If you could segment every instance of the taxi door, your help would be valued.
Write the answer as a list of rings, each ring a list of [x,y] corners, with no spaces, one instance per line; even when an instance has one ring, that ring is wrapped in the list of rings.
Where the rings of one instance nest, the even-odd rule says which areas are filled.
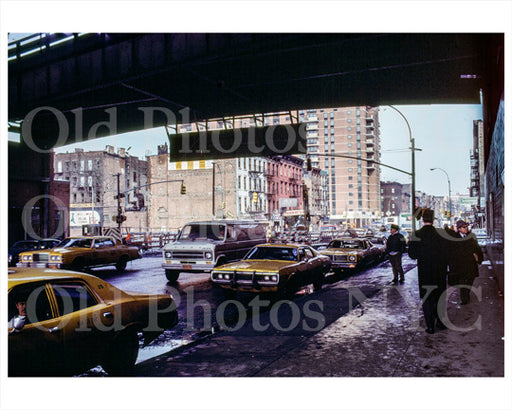
[[[58,332],[60,319],[56,314],[55,307],[51,302],[48,285],[42,282],[35,284],[17,286],[9,291],[8,297],[10,322],[8,328],[8,376],[35,376],[52,375],[57,370],[63,341],[62,334]],[[27,295],[26,304],[27,320],[24,325],[15,326],[15,321],[12,317],[18,313],[15,306],[17,297],[16,293],[22,291]]]
[[[62,335],[63,341],[63,354],[74,371],[84,371],[99,364],[102,357],[113,338],[115,329],[114,316],[114,306],[105,303],[82,281],[68,281],[56,281],[51,283],[52,294],[60,317],[59,331]]]

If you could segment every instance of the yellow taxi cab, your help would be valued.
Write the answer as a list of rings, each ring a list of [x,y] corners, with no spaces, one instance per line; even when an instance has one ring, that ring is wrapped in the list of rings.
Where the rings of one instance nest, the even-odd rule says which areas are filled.
[[[226,264],[214,269],[211,274],[211,279],[214,283],[227,290],[247,292],[281,292],[289,297],[290,292],[308,284],[313,284],[315,290],[321,289],[325,274],[329,271],[331,262],[329,258],[320,254],[308,245],[294,244],[263,244],[254,247],[241,261]]]
[[[335,271],[346,269],[358,269],[382,261],[385,255],[385,246],[376,246],[369,240],[365,238],[347,237],[341,237],[331,241],[326,248],[320,251],[320,253],[329,257],[332,263],[332,269]]]
[[[134,246],[129,246],[117,243],[113,237],[105,236],[84,236],[80,237],[70,237],[65,239],[54,248],[50,250],[45,250],[24,252],[19,255],[18,267],[32,267],[66,269],[81,271],[86,268],[110,265],[115,265],[118,271],[124,271],[127,265],[127,262],[141,257],[138,248]]]
[[[166,294],[147,294],[123,291],[92,275],[68,271],[37,268],[10,268],[8,276],[8,365],[9,376],[42,376],[78,374],[100,364],[109,375],[127,375],[133,367],[138,354],[140,332],[146,345],[153,340],[165,330],[177,324],[178,316],[173,298]]]

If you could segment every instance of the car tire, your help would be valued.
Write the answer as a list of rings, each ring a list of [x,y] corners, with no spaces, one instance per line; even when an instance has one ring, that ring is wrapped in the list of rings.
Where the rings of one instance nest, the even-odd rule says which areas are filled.
[[[167,278],[169,282],[173,283],[177,282],[180,272],[172,270],[166,270],[165,272],[166,278]]]
[[[320,277],[313,282],[313,287],[314,291],[318,291],[321,290],[324,282],[324,277],[322,274],[321,277]]]
[[[79,272],[84,272],[85,270],[85,261],[81,258],[77,258],[72,262],[71,266],[71,270],[73,270]]]
[[[117,336],[112,344],[107,351],[101,364],[104,370],[111,376],[124,376],[128,375],[132,372],[138,355],[139,343],[137,332],[133,330],[126,330]]]
[[[126,268],[128,260],[129,259],[125,256],[121,256],[117,263],[116,264],[116,268],[118,272],[124,272]]]

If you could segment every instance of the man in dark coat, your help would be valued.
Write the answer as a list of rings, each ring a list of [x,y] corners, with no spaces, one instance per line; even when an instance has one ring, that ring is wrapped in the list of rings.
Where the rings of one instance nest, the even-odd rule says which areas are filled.
[[[400,283],[404,283],[404,272],[402,266],[402,255],[406,250],[405,239],[403,235],[399,233],[399,229],[398,225],[393,224],[390,229],[391,233],[387,240],[386,245],[386,253],[388,256],[390,263],[392,267],[393,275],[393,283],[397,283],[400,275]]]
[[[409,256],[413,259],[417,259],[419,290],[421,300],[426,324],[426,333],[434,333],[434,327],[436,326],[440,329],[446,328],[441,319],[446,316],[446,300],[441,300],[441,296],[445,296],[448,254],[447,250],[448,246],[448,241],[433,227],[434,213],[431,209],[425,209],[422,215],[424,226],[413,234],[409,242],[408,249]]]
[[[483,254],[481,249],[474,234],[469,232],[468,223],[462,220],[458,220],[456,224],[457,232],[452,231],[453,240],[450,247],[450,261],[449,259],[450,272],[456,272],[458,275],[458,282],[460,286],[460,297],[462,306],[470,302],[470,292],[475,278],[479,275],[478,266],[483,260]]]

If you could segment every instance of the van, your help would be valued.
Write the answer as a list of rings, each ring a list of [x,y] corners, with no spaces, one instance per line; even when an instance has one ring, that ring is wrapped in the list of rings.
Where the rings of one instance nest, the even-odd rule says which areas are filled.
[[[184,225],[175,241],[166,245],[163,249],[163,266],[167,279],[171,282],[175,282],[181,272],[194,273],[211,273],[214,267],[242,259],[251,248],[267,241],[265,224],[248,221],[234,221],[221,220],[217,221],[193,222]]]

